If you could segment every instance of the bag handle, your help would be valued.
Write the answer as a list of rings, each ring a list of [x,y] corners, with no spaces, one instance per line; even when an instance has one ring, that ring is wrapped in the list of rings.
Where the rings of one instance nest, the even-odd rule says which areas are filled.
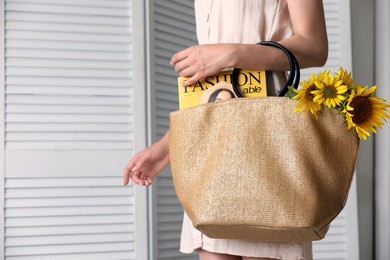
[[[283,88],[282,88],[277,92],[276,96],[284,96],[288,91],[288,87],[291,86],[297,89],[299,85],[300,77],[300,70],[299,65],[296,58],[291,51],[286,48],[282,45],[276,42],[270,41],[262,41],[264,42],[255,43],[259,45],[271,46],[277,48],[278,48],[283,51],[286,55],[289,61],[290,65],[290,71],[289,76]],[[239,91],[238,80],[238,76],[240,69],[238,68],[234,68],[232,74],[232,78],[231,78],[233,89],[237,97],[243,97],[242,93]]]

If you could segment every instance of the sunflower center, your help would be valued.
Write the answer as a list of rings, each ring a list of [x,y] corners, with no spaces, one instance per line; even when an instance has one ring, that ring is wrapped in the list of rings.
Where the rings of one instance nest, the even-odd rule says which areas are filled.
[[[350,105],[354,110],[349,112],[353,115],[352,120],[355,124],[363,123],[364,122],[368,119],[370,118],[372,110],[371,103],[368,99],[368,98],[363,97],[359,96],[358,97],[354,97],[350,104]]]
[[[311,101],[313,101],[315,95],[311,93],[311,91],[316,90],[316,86],[314,85],[312,85],[308,87],[306,91],[305,96],[306,100]]]
[[[326,86],[324,89],[324,94],[325,98],[336,98],[337,96],[337,91],[335,87],[333,86]]]

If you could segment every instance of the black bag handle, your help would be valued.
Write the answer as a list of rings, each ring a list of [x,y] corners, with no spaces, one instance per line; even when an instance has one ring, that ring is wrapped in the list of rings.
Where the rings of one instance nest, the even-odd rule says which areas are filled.
[[[277,48],[278,48],[284,52],[288,58],[290,65],[290,71],[289,76],[283,88],[282,88],[277,92],[276,96],[284,96],[288,91],[288,87],[291,86],[297,89],[299,85],[300,77],[300,70],[299,65],[296,58],[291,51],[290,51],[282,45],[276,42],[270,41],[263,41],[256,44],[260,45],[271,46]],[[234,68],[232,74],[232,78],[231,78],[233,89],[237,97],[243,97],[242,93],[239,91],[238,80],[238,76],[240,69],[238,68]]]

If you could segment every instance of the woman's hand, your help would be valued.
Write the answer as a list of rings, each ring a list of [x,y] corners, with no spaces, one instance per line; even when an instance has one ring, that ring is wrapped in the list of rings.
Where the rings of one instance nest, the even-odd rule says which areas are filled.
[[[130,180],[137,184],[144,186],[148,186],[152,184],[154,178],[168,165],[169,161],[169,155],[168,144],[169,134],[167,133],[162,139],[148,147],[139,152],[133,156],[127,165],[124,170],[123,177],[123,181],[124,185],[128,184]]]
[[[174,54],[170,62],[175,68],[179,75],[185,77],[189,77],[189,79],[185,81],[183,86],[192,85],[198,81],[207,77],[215,74],[226,68],[231,68],[233,64],[234,60],[232,60],[236,44],[207,44],[203,45],[193,46]]]

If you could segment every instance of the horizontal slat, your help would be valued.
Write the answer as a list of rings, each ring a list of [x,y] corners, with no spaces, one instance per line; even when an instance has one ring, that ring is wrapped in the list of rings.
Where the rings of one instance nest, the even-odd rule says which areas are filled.
[[[6,30],[13,30],[17,31],[19,30],[26,31],[30,31],[61,32],[84,33],[95,33],[104,34],[108,36],[116,34],[123,35],[129,35],[130,33],[129,27],[125,27],[104,25],[92,25],[94,24],[89,25],[79,24],[75,27],[73,24],[63,23],[47,22],[45,23],[39,22],[7,21],[5,25]]]
[[[24,218],[8,218],[5,222],[5,227],[22,227],[45,226],[55,226],[78,225],[105,224],[116,224],[120,223],[125,224],[130,224],[131,220],[129,215],[108,215],[98,216],[100,215],[92,216],[76,216],[54,217]]]
[[[26,57],[18,58],[12,58],[8,57],[6,60],[6,66],[9,67],[24,67],[24,66],[32,68],[36,67],[45,68],[69,68],[92,69],[98,69],[121,70],[131,70],[132,66],[132,62],[128,60],[129,61],[103,61],[95,62],[97,61],[79,60],[59,60],[47,59],[25,58]]]
[[[183,218],[181,214],[170,214],[160,213],[158,216],[158,225],[165,225],[167,223],[175,223],[180,226],[182,222]]]
[[[126,43],[130,44],[130,35],[110,35],[110,38],[106,35],[94,34],[79,34],[59,32],[52,32],[26,31],[6,31],[5,36],[6,40],[9,39],[28,39],[35,40],[64,41],[87,42],[113,43]]]
[[[22,104],[7,104],[5,109],[7,113],[23,113],[30,114],[28,113],[49,114],[112,114],[127,115],[131,115],[132,109],[131,103],[123,106],[118,105],[114,106],[104,106],[82,105],[56,105]],[[129,121],[133,118],[129,116]]]
[[[160,196],[159,199],[159,205],[163,206],[162,207],[174,205],[178,205],[178,200],[172,196]]]
[[[68,198],[57,198],[59,197],[51,198],[42,198],[20,199],[7,199],[5,204],[5,208],[38,207],[56,207],[61,206],[65,207],[74,206],[90,206],[121,205],[130,205],[130,202],[128,196],[118,196],[112,197],[90,197]]]
[[[97,79],[101,78],[110,79],[110,78],[117,79],[122,79],[120,78],[126,79],[130,78],[132,74],[128,71],[124,70],[120,71],[121,70],[101,70],[79,69],[61,69],[53,68],[55,69],[43,68],[39,68],[17,67],[8,67],[5,72],[6,77],[12,77],[16,76],[29,77],[29,76],[40,77],[44,76],[49,77],[62,77],[85,78],[92,78]]]
[[[176,250],[168,249],[168,250],[163,248],[159,250],[159,259],[162,260],[176,260],[174,259],[180,260],[184,260],[183,256],[179,253],[177,252],[177,248]],[[193,257],[189,259],[198,259],[194,256],[191,256]],[[179,243],[178,239],[177,241],[176,239],[176,243]]]
[[[181,232],[181,224],[183,223],[179,222],[181,223],[176,223],[172,222],[174,223],[166,223],[163,225],[159,227],[158,228],[159,232],[160,232],[169,231],[167,232],[172,231]]]
[[[127,260],[131,260],[135,259],[135,255],[133,250],[122,251],[123,250],[119,252],[100,252],[96,253],[92,252],[88,253],[67,253],[60,256],[62,260],[85,260],[86,258],[90,259],[99,260],[116,259]],[[49,255],[38,255],[16,256],[8,256],[6,260],[53,260],[53,258],[59,259],[58,254]],[[178,260],[184,260],[183,258]],[[173,260],[175,259],[170,259]]]
[[[86,253],[109,252],[118,252],[132,250],[130,242],[120,242],[118,243],[111,243],[89,244],[84,244],[62,245],[49,245],[38,247],[34,246],[14,247],[7,247],[5,251],[5,257],[14,256],[26,256],[37,255],[60,254],[79,253]]]
[[[83,96],[87,95],[92,96],[122,96],[126,97],[130,96],[130,90],[125,88],[105,87],[98,88],[88,87],[77,87],[69,86],[71,87],[61,86],[57,87],[53,86],[14,86],[6,88],[6,94],[15,94],[46,95],[76,95]]]
[[[101,142],[123,142],[127,143],[132,141],[132,137],[127,132],[121,131],[115,131],[109,132],[100,130],[100,131],[95,130],[90,132],[76,132],[78,131],[67,132],[62,129],[57,129],[57,131],[50,132],[46,130],[42,132],[38,131],[23,131],[7,132],[5,139],[8,142],[51,142],[74,142],[78,141],[85,142],[94,142],[92,141]],[[105,123],[109,123],[108,119]]]
[[[15,246],[41,246],[56,245],[60,244],[62,245],[71,244],[75,244],[75,240],[79,244],[105,243],[109,243],[113,241],[117,242],[133,242],[133,238],[129,234],[123,233],[117,234],[106,234],[84,235],[62,236],[49,236],[31,237],[27,237],[7,238],[5,242],[6,246],[10,247]]]
[[[42,133],[49,132],[53,133],[64,132],[76,132],[83,133],[87,132],[92,133],[100,132],[123,133],[127,133],[132,131],[132,125],[128,124],[110,124],[104,123],[100,124],[92,123],[88,124],[76,123],[63,123],[51,124],[41,123],[37,124],[25,123],[6,123],[6,131],[10,133],[23,132],[28,132],[33,133],[38,132]]]
[[[120,180],[116,182],[117,187],[113,186],[97,187],[90,187],[87,189],[84,187],[54,187],[45,187],[44,189],[40,188],[33,187],[27,188],[17,188],[11,189],[7,188],[5,191],[5,199],[18,198],[32,198],[63,197],[61,198],[68,197],[70,198],[75,197],[95,197],[108,196],[112,197],[119,196],[132,196],[132,189],[126,188],[121,185]]]
[[[163,205],[165,206],[158,209],[158,213],[160,213],[164,214],[164,213],[168,214],[170,213],[174,214],[178,213],[176,214],[181,214],[183,211],[183,209],[180,204],[175,204],[177,205],[173,205],[167,206],[169,205]]]
[[[194,22],[194,9],[193,11],[194,6],[193,1],[184,0],[180,1],[158,1],[154,2],[155,10],[156,14],[163,14],[164,16],[177,17],[179,21],[184,21],[193,20]]]
[[[125,188],[121,184],[121,177],[106,177],[101,176],[97,177],[82,177],[76,178],[72,177],[42,178],[37,177],[25,178],[7,178],[5,182],[5,189],[30,188],[55,188],[66,187],[64,188],[73,187],[71,188],[80,187],[84,188],[87,187],[109,187],[113,186],[116,187]],[[62,152],[58,154],[63,154]]]
[[[128,17],[129,15],[127,8],[113,8],[105,6],[100,7],[96,7],[93,5],[78,6],[74,5],[75,6],[69,5],[60,5],[32,3],[31,4],[27,3],[13,1],[9,2],[7,1],[5,8],[6,11],[17,11],[37,13],[65,14],[71,15],[76,14],[81,14],[86,16],[91,15],[111,16],[124,17]]]
[[[5,211],[5,215],[7,218],[36,217],[51,217],[68,216],[72,216],[105,215],[110,215],[115,214],[119,215],[123,214],[132,215],[134,211],[134,207],[127,205],[117,205],[113,206],[94,206],[72,207],[54,207],[46,208],[40,207],[32,208],[10,208]]]
[[[49,132],[53,133],[62,132],[76,132],[83,133],[87,132],[92,133],[100,132],[123,133],[127,133],[132,131],[132,125],[123,123],[124,124],[110,124],[104,123],[100,124],[94,123],[85,124],[81,123],[58,123],[54,124],[40,123],[39,124],[35,123],[34,124],[28,123],[6,123],[6,131],[10,133],[21,132],[28,132],[33,133],[38,132],[42,133]]]
[[[158,93],[159,95],[158,100],[162,103],[161,106],[162,107],[166,107],[170,109],[172,109],[172,105],[175,106],[177,105],[178,99],[177,95],[177,91],[171,91],[176,94],[175,95],[174,97],[171,93],[166,93],[169,91],[165,91],[163,92],[159,91]]]
[[[6,118],[6,123],[13,122],[19,122],[24,123],[28,122],[35,123],[48,123],[46,122],[55,123],[115,123],[129,123],[129,116],[127,115],[86,115],[68,114],[70,115],[62,114],[57,115],[49,114],[30,114],[26,115],[20,114],[9,114]],[[92,132],[91,136],[94,134]]]
[[[20,21],[43,22],[53,22],[60,23],[77,24],[108,25],[127,26],[131,25],[129,17],[124,17],[102,16],[87,16],[74,14],[72,17],[74,19],[69,19],[69,15],[63,14],[38,13],[32,13],[28,11],[23,12],[18,10],[14,11],[8,10],[5,17],[7,21]],[[113,0],[109,2],[114,2]]]
[[[172,239],[166,239],[162,241],[160,241],[159,248],[161,249],[160,251],[164,250],[169,251],[175,251],[175,250],[177,247],[177,243],[179,243],[180,242],[176,239],[173,238],[178,238],[176,237],[181,234],[177,234],[177,232],[172,232],[172,236],[171,234]]]
[[[196,25],[195,20],[193,8],[183,8],[177,4],[170,4],[170,6],[164,7],[163,4],[156,2],[155,5],[155,16],[154,18],[157,24],[165,24],[169,25],[173,28],[177,29],[175,33],[181,32],[185,33],[189,33],[189,35],[194,34],[194,29]],[[181,23],[184,27],[179,27]],[[192,39],[195,37],[191,36],[190,38]]]
[[[332,243],[326,242],[320,243],[313,245],[313,247],[317,254],[318,253],[324,252],[337,251],[342,252],[342,251],[346,252],[347,248],[346,241],[341,241],[343,242],[336,243]]]
[[[330,252],[325,252],[319,253],[315,252],[314,256],[316,260],[344,260],[348,259],[347,257],[347,253],[345,252],[332,251]]]
[[[85,43],[76,42],[51,41],[29,40],[27,43],[25,40],[15,39],[8,39],[6,42],[6,48],[32,49],[36,49],[36,50],[40,49],[57,50],[66,50],[70,51],[74,50],[78,51],[82,50],[83,51],[99,51],[108,52],[106,51],[115,52],[129,52],[129,45],[121,43],[93,43],[83,42]],[[9,63],[6,64],[9,65]]]
[[[159,187],[158,192],[158,196],[162,196],[169,197],[174,200],[178,199],[176,198],[176,194],[174,190],[173,191],[173,187],[169,188],[170,187],[163,188],[165,187]]]
[[[56,141],[61,142],[72,141],[76,142],[77,141],[98,141],[102,140],[109,141],[120,141],[129,142],[133,139],[131,136],[125,133],[7,133],[5,139],[7,142],[12,141],[17,141],[21,142],[26,141],[37,141],[41,142],[50,141]]]
[[[7,48],[5,54],[6,58],[10,57],[37,58],[63,59],[70,60],[68,59],[83,60],[94,60],[123,61],[130,60],[131,56],[125,52],[120,53],[116,52],[79,51],[74,50],[72,51],[57,50],[33,49],[25,49]]]
[[[6,149],[9,150],[51,150],[105,150],[109,151],[111,150],[116,151],[120,150],[127,151],[132,148],[132,142],[127,143],[121,142],[108,142],[106,141],[102,142],[98,142],[93,142],[10,142],[6,143]]]
[[[77,0],[55,0],[57,1],[49,0],[6,0],[7,3],[15,3],[22,2],[20,3],[42,4],[47,4],[65,6],[63,5],[76,6],[91,6],[109,8],[129,8],[131,7],[131,3],[130,1],[118,0],[85,0],[81,1]]]
[[[125,232],[130,233],[134,232],[134,225],[112,224],[96,225],[90,224],[92,225],[85,225],[81,226],[77,225],[62,226],[40,227],[9,227],[5,229],[5,237],[14,237],[37,236],[42,236],[65,235],[71,235],[94,234],[104,234]]]
[[[156,33],[155,37],[158,39],[165,39],[165,41],[170,42],[176,42],[176,40],[179,40],[180,44],[184,45],[189,47],[191,43],[195,45],[196,41],[194,41],[193,34],[192,30],[194,26],[193,24],[179,23],[175,23],[175,20],[173,19],[170,20],[165,17],[164,18],[157,21],[156,28]],[[179,28],[182,30],[178,30],[178,26],[182,26]]]
[[[167,188],[165,187],[171,188],[173,187],[173,183],[172,178],[171,176],[165,176],[158,179],[158,187],[162,187]]]
[[[6,100],[6,104],[21,104],[26,105],[24,104],[51,105],[98,105],[107,106],[111,105],[116,106],[125,106],[131,103],[131,99],[124,97],[112,97],[96,96],[92,97],[88,96],[83,97],[77,96],[62,96],[40,95],[7,95]]]
[[[9,150],[5,152],[6,161],[5,170],[7,178],[6,185],[7,190],[13,188],[25,189],[26,188],[36,188],[40,189],[51,188],[78,188],[118,187],[130,190],[131,186],[127,187],[123,187],[122,175],[123,169],[133,153],[133,149],[132,142],[126,143],[125,147],[122,142],[110,142],[109,145],[117,145],[123,149],[114,150],[106,146],[105,142],[95,142],[101,147],[92,151],[88,149],[91,142],[81,142],[82,145],[86,145],[85,149],[73,148],[72,152],[52,149],[48,152],[44,142],[24,142],[25,145],[33,145],[39,150]],[[57,147],[63,143],[57,142],[57,144],[49,144],[53,147]],[[66,142],[64,145],[72,144],[74,142]],[[12,146],[19,142],[11,142]],[[26,179],[26,175],[32,177]],[[64,178],[66,176],[71,179]],[[96,178],[102,180],[95,180]],[[129,197],[131,193],[129,190]]]
[[[120,87],[126,87],[131,86],[132,82],[130,79],[108,79],[102,78],[98,79],[90,78],[64,78],[58,77],[54,78],[36,77],[7,77],[6,82],[7,86],[14,85],[20,85],[55,86],[86,86],[105,87],[109,86]]]

